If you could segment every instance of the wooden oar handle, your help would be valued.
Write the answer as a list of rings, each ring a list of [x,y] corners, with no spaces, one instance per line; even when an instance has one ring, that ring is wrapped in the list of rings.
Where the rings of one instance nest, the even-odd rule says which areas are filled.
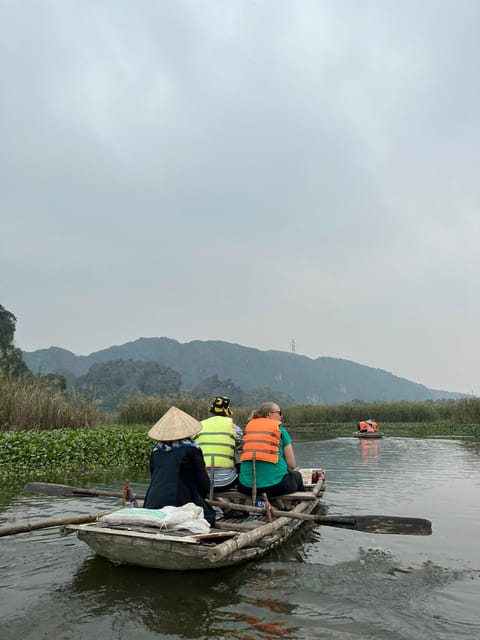
[[[282,518],[290,518],[311,521],[323,525],[356,530],[370,533],[383,534],[410,535],[430,535],[432,531],[432,525],[430,521],[423,518],[380,515],[371,515],[325,516],[301,513],[294,511],[282,511],[275,509],[269,509],[272,515]],[[265,513],[263,508],[233,503],[226,501],[208,501],[209,505],[246,511],[254,513]]]
[[[0,528],[0,537],[12,535],[20,533],[29,532],[35,530],[71,524],[81,524],[95,521],[100,516],[111,513],[117,509],[109,509],[109,510],[87,515],[70,517],[68,518],[55,518],[27,523],[26,524],[14,525]]]

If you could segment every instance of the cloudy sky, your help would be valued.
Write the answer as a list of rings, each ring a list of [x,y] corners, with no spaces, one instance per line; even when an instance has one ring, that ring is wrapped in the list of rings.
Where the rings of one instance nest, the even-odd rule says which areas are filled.
[[[181,341],[219,339],[261,349],[290,350],[294,338],[298,354],[344,358],[386,370],[432,388],[480,394],[480,215],[480,73],[480,3],[473,0],[97,0],[0,0],[0,303],[17,317],[16,345],[27,352],[55,345],[82,355],[142,337],[165,336]]]

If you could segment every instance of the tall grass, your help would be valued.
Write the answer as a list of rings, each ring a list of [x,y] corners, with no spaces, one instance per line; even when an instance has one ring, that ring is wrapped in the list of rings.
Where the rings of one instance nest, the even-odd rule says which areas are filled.
[[[164,396],[160,397],[156,396],[136,396],[132,398],[127,402],[119,406],[118,416],[117,420],[119,425],[128,425],[137,424],[152,425],[157,422],[162,415],[173,405],[199,420],[208,417],[211,404],[211,400],[205,399],[193,399],[187,395],[179,396]]]
[[[411,401],[393,402],[355,402],[338,405],[296,405],[282,408],[286,425],[355,423],[370,418],[374,419],[379,423],[421,423],[444,422],[455,424],[480,424],[480,398],[463,398],[455,401],[438,401],[416,402]],[[138,396],[130,400],[119,408],[118,423],[123,424],[154,424],[172,404],[200,420],[209,416],[210,399],[192,399],[186,395],[178,397],[153,397],[146,398]],[[239,407],[234,410],[234,421],[240,425],[245,425],[253,407]]]
[[[452,405],[447,412],[441,404],[402,401],[404,402],[355,402],[338,405],[297,405],[286,409],[285,414],[289,423],[342,423],[349,422],[356,423],[361,420],[371,418],[378,422],[430,422],[444,418],[453,418]]]
[[[7,376],[0,374],[0,430],[31,429],[53,429],[77,427],[93,427],[99,422],[99,414],[92,403],[84,397],[76,394],[67,394],[63,392],[51,381],[35,376],[26,376],[18,378]]]
[[[212,398],[194,399],[187,394],[172,396],[135,396],[119,407],[118,413],[102,414],[87,397],[76,394],[66,394],[50,380],[36,376],[17,378],[0,375],[0,431],[30,429],[50,429],[92,427],[108,424],[131,425],[153,425],[173,404],[200,420],[208,417]],[[408,401],[396,402],[354,402],[337,405],[304,405],[282,406],[286,426],[354,423],[371,417],[379,423],[410,423],[480,424],[480,398],[467,397],[456,400],[446,400],[419,402]],[[234,411],[234,421],[242,427],[246,424],[253,407],[236,407]]]

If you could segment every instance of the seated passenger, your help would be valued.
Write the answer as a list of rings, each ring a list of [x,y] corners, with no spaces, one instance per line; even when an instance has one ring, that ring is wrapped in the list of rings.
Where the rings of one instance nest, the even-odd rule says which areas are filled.
[[[361,432],[373,432],[376,428],[376,423],[372,423],[372,420],[369,420],[365,421],[360,421],[358,424],[357,429]],[[373,424],[375,424],[375,428],[374,429]]]
[[[238,478],[237,463],[242,444],[242,430],[232,421],[233,412],[230,407],[230,398],[223,396],[216,396],[210,408],[211,417],[201,421],[202,430],[195,438],[196,443],[202,450],[207,468],[207,472],[214,483],[214,490],[225,491],[235,486]]]
[[[193,438],[202,428],[201,423],[191,416],[177,408],[172,406],[148,432],[149,437],[156,441],[150,456],[150,466],[151,480],[144,501],[144,508],[161,508],[168,505],[179,506],[191,502],[203,508],[205,518],[212,526],[215,521],[215,510],[204,501],[210,490],[210,483],[201,449],[196,445]]]
[[[241,463],[238,484],[238,490],[247,495],[251,495],[255,476],[257,496],[265,493],[271,498],[297,491],[305,491],[301,473],[295,470],[296,463],[291,438],[286,429],[281,425],[282,413],[278,405],[267,401],[251,414],[250,419],[245,428],[245,434],[243,440],[243,449],[240,459]]]

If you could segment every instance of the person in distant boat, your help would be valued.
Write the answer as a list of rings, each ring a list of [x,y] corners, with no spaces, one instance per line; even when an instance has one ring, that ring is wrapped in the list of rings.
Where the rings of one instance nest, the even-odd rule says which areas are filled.
[[[282,412],[277,403],[265,402],[255,411],[251,414],[243,439],[243,449],[240,459],[241,463],[238,484],[238,491],[250,496],[255,482],[257,495],[264,493],[270,498],[298,491],[305,491],[301,473],[295,469],[296,465],[294,452],[291,438],[286,429],[282,425]]]
[[[150,465],[151,481],[147,490],[143,507],[148,508],[161,508],[168,505],[179,506],[191,502],[203,508],[205,518],[212,526],[215,521],[215,510],[204,501],[210,490],[210,483],[201,449],[197,446],[193,438],[202,428],[201,423],[191,416],[177,408],[172,406],[148,432],[149,437],[157,441],[150,454]]]
[[[210,479],[214,485],[214,490],[225,491],[235,486],[238,478],[239,457],[242,445],[242,430],[233,421],[233,412],[230,406],[230,399],[225,396],[215,396],[210,409],[211,417],[201,421],[202,429],[195,439],[196,443],[202,450]]]
[[[366,421],[360,421],[357,426],[357,430],[361,432],[373,432],[377,430],[377,423],[370,419]]]

